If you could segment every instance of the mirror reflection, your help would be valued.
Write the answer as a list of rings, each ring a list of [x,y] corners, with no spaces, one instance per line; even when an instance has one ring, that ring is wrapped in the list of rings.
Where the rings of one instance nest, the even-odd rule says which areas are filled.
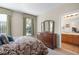
[[[45,20],[47,21],[43,21],[41,24],[41,31],[44,32],[54,32],[54,21],[52,20]]]
[[[68,15],[64,17],[62,24],[62,32],[72,32],[79,33],[79,14],[75,13],[73,16],[72,14],[68,16]]]

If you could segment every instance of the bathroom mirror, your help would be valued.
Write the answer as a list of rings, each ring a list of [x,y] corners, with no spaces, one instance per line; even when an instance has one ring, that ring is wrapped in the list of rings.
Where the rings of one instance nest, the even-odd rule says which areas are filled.
[[[73,14],[73,17],[71,13],[70,15],[63,18],[62,21],[63,21],[62,24],[62,32],[66,32],[70,33],[74,32],[75,33],[79,33],[79,14],[75,14],[77,13]]]

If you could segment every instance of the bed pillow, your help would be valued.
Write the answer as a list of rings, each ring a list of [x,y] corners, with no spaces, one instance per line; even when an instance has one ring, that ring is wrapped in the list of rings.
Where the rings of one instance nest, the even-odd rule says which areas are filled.
[[[0,35],[2,39],[2,44],[9,44],[9,41],[6,34],[2,34]]]
[[[9,41],[10,42],[14,41],[13,37],[11,36],[7,36]]]

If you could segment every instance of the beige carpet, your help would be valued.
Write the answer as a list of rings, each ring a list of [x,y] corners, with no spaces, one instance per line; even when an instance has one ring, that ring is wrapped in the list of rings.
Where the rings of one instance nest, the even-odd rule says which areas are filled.
[[[48,48],[49,53],[46,55],[77,55],[77,54],[67,51],[63,49],[55,49],[53,50]]]

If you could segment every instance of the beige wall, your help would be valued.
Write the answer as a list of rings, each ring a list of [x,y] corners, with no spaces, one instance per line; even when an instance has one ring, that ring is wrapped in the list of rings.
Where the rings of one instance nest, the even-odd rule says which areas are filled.
[[[37,32],[41,32],[41,22],[43,22],[45,20],[55,20],[55,33],[59,34],[57,36],[58,40],[57,38],[57,47],[60,48],[61,48],[61,16],[65,14],[65,13],[69,13],[74,12],[79,10],[79,4],[64,4],[58,8],[54,10],[49,11],[49,12],[42,15],[38,16],[37,25],[38,23],[37,28]]]
[[[12,32],[12,35],[15,36],[22,36],[23,34],[23,15],[22,14],[17,12],[13,12],[12,16],[12,20],[11,24],[12,22],[11,27],[12,31],[11,29]]]

